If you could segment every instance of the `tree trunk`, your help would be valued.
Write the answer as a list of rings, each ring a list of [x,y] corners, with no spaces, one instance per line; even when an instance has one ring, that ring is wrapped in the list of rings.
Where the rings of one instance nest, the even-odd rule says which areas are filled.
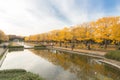
[[[60,40],[60,48],[62,46],[62,42]]]
[[[107,40],[105,40],[104,44],[104,48],[107,49]]]
[[[88,41],[87,45],[87,49],[90,50],[91,50],[91,41]]]

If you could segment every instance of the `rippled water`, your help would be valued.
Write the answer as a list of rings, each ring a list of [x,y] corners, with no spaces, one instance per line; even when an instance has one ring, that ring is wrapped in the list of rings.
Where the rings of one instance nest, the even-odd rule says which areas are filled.
[[[25,50],[9,52],[6,57],[3,64],[0,69],[22,69],[20,68],[25,69],[28,71],[30,71],[38,74],[47,80],[120,80],[120,74],[119,70],[115,69],[114,68],[104,64],[97,61],[97,59],[91,57],[78,55],[79,54],[74,54],[62,52],[54,50],[27,50],[27,49]]]

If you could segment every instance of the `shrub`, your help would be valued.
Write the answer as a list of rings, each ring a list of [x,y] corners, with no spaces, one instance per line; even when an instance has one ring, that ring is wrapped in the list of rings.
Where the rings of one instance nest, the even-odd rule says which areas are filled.
[[[8,70],[0,70],[0,73],[9,73],[22,72],[27,72],[25,70],[21,69],[12,69]]]
[[[12,79],[13,80],[44,80],[37,75],[29,72],[28,72],[23,75],[19,75],[19,76]]]
[[[24,48],[24,46],[8,46],[8,48]]]
[[[37,46],[33,46],[36,47],[47,47],[44,45],[35,45]]]
[[[34,46],[34,49],[38,50],[42,50],[46,49],[46,46],[44,45],[38,45]]]
[[[0,80],[45,80],[41,78],[37,75],[30,72],[26,72],[25,70],[21,69],[12,69],[8,70],[0,70]]]
[[[106,58],[113,59],[119,61],[120,61],[120,50],[115,50],[117,51],[109,51],[105,56]]]

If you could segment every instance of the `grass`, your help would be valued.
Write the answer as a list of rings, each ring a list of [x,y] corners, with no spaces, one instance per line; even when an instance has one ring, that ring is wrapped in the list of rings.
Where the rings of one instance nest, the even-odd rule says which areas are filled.
[[[0,55],[0,60],[1,60],[6,50]]]
[[[33,47],[35,48],[33,49],[39,49],[37,50],[42,49],[46,49],[46,46],[44,45],[37,45]]]
[[[120,61],[120,50],[116,50],[114,51],[110,51],[104,56],[107,58],[115,60]]]
[[[8,48],[24,48],[24,46],[8,46]]]
[[[3,55],[2,53],[0,56],[0,61],[2,59]]]
[[[0,55],[0,60],[1,60],[3,55]]]
[[[44,45],[36,45],[33,47],[47,47]]]
[[[25,70],[21,69],[13,69],[9,70],[1,70],[0,73],[0,80],[43,80],[45,79],[41,78],[37,75],[30,72],[26,72]]]

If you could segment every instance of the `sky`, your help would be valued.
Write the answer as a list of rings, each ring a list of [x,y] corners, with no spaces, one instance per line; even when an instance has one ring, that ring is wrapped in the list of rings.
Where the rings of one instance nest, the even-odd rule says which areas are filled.
[[[61,29],[65,27],[70,27],[74,25],[81,24],[85,22],[95,21],[96,20],[103,17],[110,16],[120,16],[120,0],[0,0],[0,30],[2,30],[7,34],[11,34],[28,36],[29,35],[42,33],[57,29]]]

